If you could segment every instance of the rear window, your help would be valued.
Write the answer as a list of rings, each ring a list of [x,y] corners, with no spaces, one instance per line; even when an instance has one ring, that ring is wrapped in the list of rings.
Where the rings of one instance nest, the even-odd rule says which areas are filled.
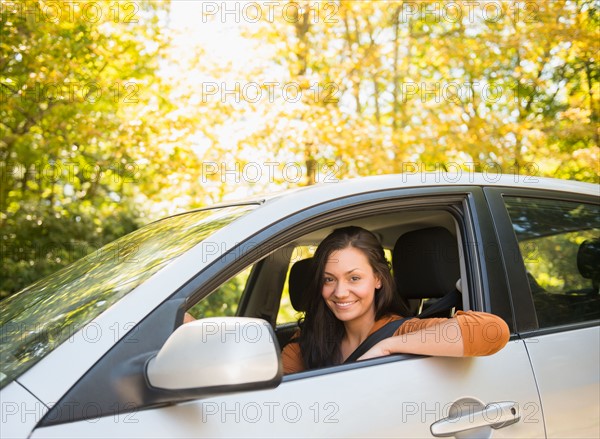
[[[505,197],[505,201],[519,245],[521,254],[526,270],[540,328],[590,321],[600,319],[600,209],[599,205],[545,199]]]

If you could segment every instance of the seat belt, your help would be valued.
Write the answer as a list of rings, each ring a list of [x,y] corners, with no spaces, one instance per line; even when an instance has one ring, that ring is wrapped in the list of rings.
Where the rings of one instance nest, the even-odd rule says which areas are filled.
[[[388,323],[367,337],[350,355],[344,362],[344,364],[354,362],[356,360],[379,342],[392,336],[395,332],[404,322],[413,317],[408,317],[397,320]]]
[[[455,289],[442,297],[432,305],[417,316],[419,319],[431,317],[430,316],[442,311],[448,311],[462,303],[462,296],[460,292],[456,289]]]
[[[388,323],[365,339],[356,349],[344,362],[344,364],[356,361],[360,357],[380,341],[392,336],[395,332],[404,322],[413,317],[408,317],[397,320]],[[441,311],[446,311],[462,303],[462,295],[456,288],[442,297],[437,302],[416,317],[422,319]]]

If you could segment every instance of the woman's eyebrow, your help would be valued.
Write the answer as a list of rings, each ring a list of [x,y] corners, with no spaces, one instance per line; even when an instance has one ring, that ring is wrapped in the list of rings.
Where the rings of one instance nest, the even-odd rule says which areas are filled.
[[[354,271],[359,270],[360,272],[360,268],[358,267],[356,267],[342,274],[346,275],[352,273]],[[329,272],[325,271],[324,271],[323,275],[329,275],[333,276],[335,275]]]

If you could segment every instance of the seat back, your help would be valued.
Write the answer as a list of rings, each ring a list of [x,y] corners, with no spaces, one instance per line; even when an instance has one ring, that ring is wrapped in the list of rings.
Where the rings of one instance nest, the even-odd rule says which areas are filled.
[[[578,270],[583,278],[592,280],[592,288],[598,292],[600,285],[600,238],[596,238],[594,239],[589,239],[585,241],[580,245],[577,256],[577,264]]]
[[[313,269],[312,264],[313,258],[306,258],[295,262],[291,267],[288,282],[288,287],[291,303],[294,309],[299,312],[305,312],[307,305],[306,289],[307,289],[313,274]]]
[[[307,307],[307,298],[306,291],[313,275],[312,258],[295,261],[290,269],[288,284],[288,289],[291,303],[293,308],[298,312],[305,312]],[[282,348],[291,341],[292,337],[298,332],[298,325],[296,321],[277,326],[276,333],[280,348]]]
[[[431,227],[405,233],[398,238],[395,244],[392,255],[392,265],[398,292],[402,299],[407,301],[417,299],[419,303],[419,314],[425,299],[440,298],[453,292],[460,277],[460,269],[457,239],[446,229],[442,227]],[[442,312],[440,316],[448,316],[450,312]],[[427,301],[428,304],[435,301]]]

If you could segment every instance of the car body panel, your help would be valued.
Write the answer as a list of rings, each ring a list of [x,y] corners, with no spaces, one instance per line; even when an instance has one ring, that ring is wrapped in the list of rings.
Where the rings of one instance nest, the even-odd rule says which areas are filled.
[[[543,335],[537,335],[525,339],[526,344],[536,376],[544,412],[548,438],[576,437],[581,438],[600,438],[599,408],[600,404],[600,386],[599,382],[600,368],[600,326],[587,328],[567,330]]]
[[[431,437],[430,424],[446,416],[453,401],[466,397],[474,397],[487,404],[500,401],[515,401],[520,407],[522,421],[494,431],[494,437],[544,437],[544,428],[535,385],[523,342],[516,340],[494,356],[475,358],[415,358],[290,380],[269,391],[255,391],[208,398],[163,408],[152,409],[37,429],[31,438],[103,437],[107,436],[132,437],[314,437]],[[498,382],[507,383],[499,387]]]
[[[25,438],[29,436],[31,432],[47,412],[49,408],[37,399],[26,389],[15,380],[1,390],[0,394],[1,416],[1,431],[0,436],[3,438]]]

